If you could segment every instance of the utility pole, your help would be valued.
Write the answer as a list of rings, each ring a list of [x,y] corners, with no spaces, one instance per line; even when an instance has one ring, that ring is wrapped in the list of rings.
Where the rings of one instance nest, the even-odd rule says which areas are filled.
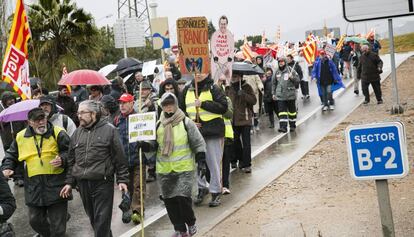
[[[144,26],[147,37],[148,36],[150,35],[150,17],[147,0],[118,0],[118,18],[138,17],[140,22],[145,25]]]

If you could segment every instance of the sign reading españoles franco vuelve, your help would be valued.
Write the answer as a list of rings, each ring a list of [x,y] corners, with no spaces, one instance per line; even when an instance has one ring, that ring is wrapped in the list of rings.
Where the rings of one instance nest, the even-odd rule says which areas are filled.
[[[205,73],[205,74],[209,73],[210,61],[209,57],[208,34],[208,20],[204,17],[186,17],[184,18],[178,18],[176,26],[177,24],[178,47],[180,55],[179,60],[180,67],[182,74]]]

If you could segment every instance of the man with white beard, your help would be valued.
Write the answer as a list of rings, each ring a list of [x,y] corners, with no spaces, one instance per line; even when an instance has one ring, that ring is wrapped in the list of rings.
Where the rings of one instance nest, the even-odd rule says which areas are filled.
[[[58,195],[65,184],[66,173],[67,155],[70,139],[63,128],[53,126],[47,119],[45,112],[40,108],[34,108],[28,112],[28,127],[17,134],[16,138],[6,152],[1,169],[4,176],[8,178],[13,174],[16,167],[19,162],[25,162],[25,202],[29,210],[29,221],[33,230],[37,232],[37,236],[65,236],[66,228],[68,200],[71,200],[71,195],[65,196]]]

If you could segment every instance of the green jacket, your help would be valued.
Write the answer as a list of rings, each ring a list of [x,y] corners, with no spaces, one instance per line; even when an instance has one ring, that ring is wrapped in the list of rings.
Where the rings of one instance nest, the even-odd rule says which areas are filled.
[[[276,100],[282,100],[280,101],[291,100],[296,100],[297,93],[297,89],[296,88],[300,82],[300,80],[298,75],[295,70],[291,71],[290,70],[287,64],[286,65],[283,71],[279,69],[275,72],[275,75],[272,82],[272,94],[276,96]]]

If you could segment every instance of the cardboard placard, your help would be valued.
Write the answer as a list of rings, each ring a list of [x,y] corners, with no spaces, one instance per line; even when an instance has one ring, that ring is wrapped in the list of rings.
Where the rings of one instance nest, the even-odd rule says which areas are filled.
[[[179,53],[179,59],[180,69],[183,75],[190,74],[199,73],[208,74],[210,69],[208,38],[208,22],[206,17],[187,17],[183,18],[179,18],[176,25],[177,27],[177,33]]]
[[[211,69],[213,80],[216,81],[218,80],[221,74],[225,75],[228,81],[230,81],[232,74],[232,67],[234,56],[234,37],[232,33],[227,29],[220,29],[214,32],[211,38],[210,44],[211,48],[212,55],[211,64]],[[214,60],[216,57],[217,61]]]
[[[331,58],[333,58],[333,54],[334,55],[336,51],[336,47],[331,44],[327,43],[329,44],[326,44],[325,49],[326,55]]]
[[[154,112],[147,112],[149,113],[133,114],[132,114],[128,116],[129,130],[129,143],[137,142],[138,141],[142,141],[155,140],[156,138],[156,113]]]

